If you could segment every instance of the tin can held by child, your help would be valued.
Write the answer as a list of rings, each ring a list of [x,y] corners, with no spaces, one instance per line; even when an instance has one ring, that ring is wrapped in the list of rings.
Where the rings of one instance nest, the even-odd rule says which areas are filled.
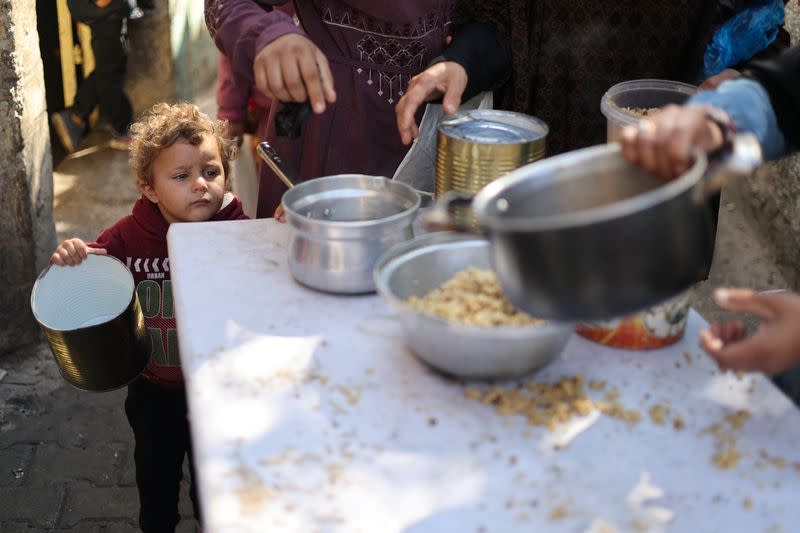
[[[133,277],[124,263],[109,255],[90,254],[79,266],[65,266],[49,265],[37,278],[31,294],[32,311],[47,339],[60,372],[66,381],[80,390],[95,392],[111,391],[127,385],[145,369],[151,357],[151,347]]]

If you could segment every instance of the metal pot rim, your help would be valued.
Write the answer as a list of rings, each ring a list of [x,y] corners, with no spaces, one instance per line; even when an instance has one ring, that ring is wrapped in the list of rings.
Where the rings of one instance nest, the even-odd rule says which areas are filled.
[[[505,193],[518,184],[532,179],[539,180],[543,187],[558,180],[562,170],[582,163],[589,164],[597,157],[621,157],[621,149],[617,143],[605,145],[600,145],[569,152],[528,164],[490,183],[476,195],[472,203],[472,209],[481,227],[486,230],[495,231],[547,231],[577,227],[581,227],[617,219],[640,212],[675,198],[696,186],[702,178],[707,166],[706,156],[702,152],[697,152],[693,165],[681,176],[647,192],[625,199],[598,207],[575,212],[544,216],[524,216],[501,218],[489,213],[491,206],[496,202],[502,200]]]
[[[302,182],[286,192],[282,204],[287,215],[287,219],[291,224],[293,218],[298,221],[300,225],[312,225],[323,228],[356,229],[388,224],[407,218],[418,210],[421,204],[421,196],[413,187],[402,182],[392,180],[383,176],[378,176],[358,174],[341,174],[321,177]],[[373,180],[385,180],[409,192],[414,201],[412,206],[396,214],[376,219],[353,221],[332,221],[307,217],[291,207],[285,200],[286,196],[291,194],[301,195],[306,184],[318,183],[322,181],[345,181],[354,178],[367,178]]]
[[[90,254],[86,259],[95,258],[103,260],[113,260],[123,267],[123,271],[127,273],[129,277],[131,288],[131,296],[125,307],[113,317],[101,323],[90,326],[78,327],[66,329],[53,327],[45,323],[37,311],[36,300],[36,296],[39,285],[39,281],[56,265],[50,264],[39,274],[32,288],[30,299],[32,313],[35,319],[40,326],[54,332],[66,333],[84,330],[89,330],[93,328],[101,327],[118,318],[130,308],[131,302],[136,298],[136,284],[132,274],[125,264],[125,263],[116,257],[108,254]]]

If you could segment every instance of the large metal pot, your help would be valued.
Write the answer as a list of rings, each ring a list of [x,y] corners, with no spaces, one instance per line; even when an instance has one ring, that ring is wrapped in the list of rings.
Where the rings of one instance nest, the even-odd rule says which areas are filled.
[[[608,319],[646,308],[674,296],[709,274],[714,242],[712,215],[704,199],[713,191],[717,191],[726,175],[750,173],[761,160],[760,146],[752,135],[738,135],[731,141],[729,158],[712,175],[706,176],[707,158],[699,152],[692,167],[677,179],[666,184],[624,160],[617,145],[605,145],[578,150],[527,165],[487,185],[470,203],[480,228],[491,240],[492,263],[507,295],[514,305],[536,317],[563,321]],[[470,200],[453,194],[439,202],[428,218],[429,226],[439,229],[459,224],[448,213],[451,205]]]
[[[289,251],[289,270],[297,281],[312,288],[328,292],[350,294],[373,292],[375,287],[372,271],[377,260],[389,247],[413,237],[412,223],[421,202],[419,194],[410,186],[384,177],[350,174],[322,177],[302,182],[295,178],[267,143],[261,143],[258,151],[261,156],[290,188],[283,196],[282,203],[292,234]]]

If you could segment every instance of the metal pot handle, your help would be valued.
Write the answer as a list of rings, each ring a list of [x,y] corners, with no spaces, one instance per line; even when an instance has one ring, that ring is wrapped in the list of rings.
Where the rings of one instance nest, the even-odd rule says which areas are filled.
[[[748,133],[740,133],[727,136],[722,146],[707,155],[709,169],[702,180],[698,183],[693,192],[693,201],[700,206],[709,197],[719,192],[724,184],[732,177],[749,176],[763,161],[763,157],[761,147],[755,135]]]
[[[441,198],[436,201],[433,208],[427,214],[423,215],[422,220],[423,226],[429,231],[454,231],[462,233],[469,233],[478,234],[481,232],[471,225],[465,222],[457,220],[451,213],[452,208],[456,206],[470,206],[475,194],[458,191],[450,191]]]
[[[258,144],[257,149],[257,153],[264,161],[276,174],[287,187],[291,188],[300,183],[300,179],[286,164],[274,148],[266,140]]]

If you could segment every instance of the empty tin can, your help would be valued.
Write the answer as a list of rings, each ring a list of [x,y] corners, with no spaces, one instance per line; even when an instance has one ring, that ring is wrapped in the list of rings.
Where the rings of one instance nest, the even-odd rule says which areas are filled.
[[[132,275],[123,262],[109,255],[90,254],[80,265],[72,267],[49,265],[39,276],[34,285],[31,296],[31,303],[33,314],[45,334],[58,367],[65,380],[78,389],[95,392],[110,391],[124,386],[134,379],[144,370],[150,359],[150,343]]]
[[[439,124],[436,163],[435,193],[438,197],[451,190],[472,193],[476,192],[495,179],[519,167],[542,158],[545,154],[548,127],[544,122],[532,116],[514,112],[484,109],[460,112],[442,119]]]

